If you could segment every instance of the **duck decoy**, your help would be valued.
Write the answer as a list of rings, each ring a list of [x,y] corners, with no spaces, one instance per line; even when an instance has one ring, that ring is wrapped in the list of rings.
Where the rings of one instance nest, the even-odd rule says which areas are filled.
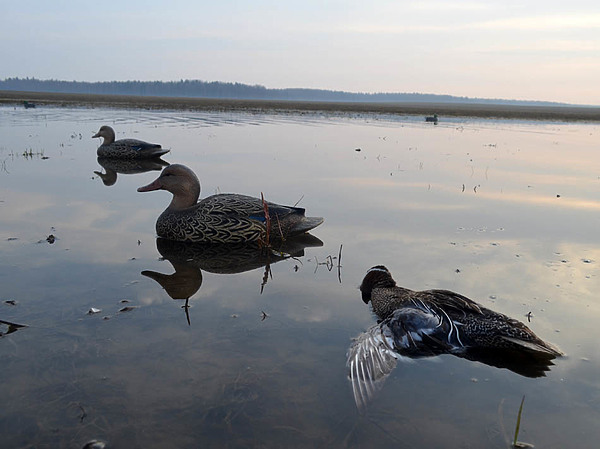
[[[200,191],[200,182],[192,170],[182,164],[173,164],[164,169],[159,177],[148,185],[138,188],[138,192],[145,192],[157,190],[167,190],[174,195],[167,209],[158,218],[156,224],[157,235],[170,240],[213,243],[264,242],[267,235],[274,241],[283,240],[291,236],[305,233],[324,222],[322,217],[305,217],[305,209],[267,202],[257,198],[239,194],[218,194],[207,197],[198,202]]]
[[[159,157],[169,152],[171,150],[162,149],[161,145],[150,143],[135,139],[125,139],[115,140],[115,132],[111,126],[103,125],[99,130],[92,138],[103,137],[103,143],[97,148],[97,156],[103,158],[130,159],[145,159]]]
[[[371,306],[379,322],[355,339],[348,352],[347,363],[357,405],[360,410],[392,371],[399,359],[428,357],[444,354],[448,354],[500,368],[505,368],[527,377],[542,377],[550,368],[553,359],[563,354],[557,348],[541,339],[524,324],[503,314],[491,310],[462,295],[446,290],[414,291],[398,286],[385,266],[379,265],[369,269],[360,286],[363,301]]]

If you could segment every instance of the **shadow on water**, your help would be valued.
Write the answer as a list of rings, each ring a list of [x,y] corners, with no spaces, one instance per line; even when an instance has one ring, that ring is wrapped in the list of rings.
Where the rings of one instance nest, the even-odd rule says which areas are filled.
[[[94,171],[94,174],[100,177],[105,186],[113,186],[117,181],[118,174],[139,174],[151,171],[159,171],[170,164],[169,163],[159,158],[130,160],[103,158],[98,157],[97,160],[98,164],[102,166],[104,170],[104,174],[100,171]]]
[[[189,300],[200,288],[202,284],[202,271],[218,274],[235,274],[265,267],[261,288],[261,293],[268,280],[271,265],[283,260],[304,256],[304,249],[308,247],[323,247],[323,241],[307,233],[302,235],[296,236],[279,243],[275,248],[265,248],[256,243],[215,244],[182,242],[160,238],[156,238],[157,249],[163,259],[168,260],[176,271],[171,274],[166,274],[148,270],[142,271],[141,274],[154,280],[160,284],[171,298],[175,300],[185,300],[184,307],[188,324],[190,324],[189,307]]]

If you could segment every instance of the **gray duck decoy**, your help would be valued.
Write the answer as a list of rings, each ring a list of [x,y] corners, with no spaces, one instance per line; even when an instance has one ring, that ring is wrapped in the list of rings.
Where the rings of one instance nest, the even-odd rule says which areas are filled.
[[[483,307],[465,296],[446,290],[413,291],[398,286],[385,266],[379,265],[369,269],[360,286],[363,302],[372,304],[372,309],[379,319],[378,323],[355,339],[348,352],[347,363],[357,405],[362,408],[395,367],[397,360],[404,357],[415,358],[449,354],[501,368],[506,368],[518,374],[528,377],[542,377],[552,364],[553,359],[563,354],[555,347],[539,338],[524,324],[507,316]]]
[[[174,195],[167,209],[158,218],[156,224],[157,235],[170,240],[195,242],[218,243],[255,242],[264,240],[267,232],[267,219],[265,213],[265,203],[268,208],[271,227],[269,231],[270,239],[275,241],[285,239],[291,236],[305,233],[324,222],[322,217],[306,217],[304,208],[284,206],[269,202],[262,203],[261,199],[239,194],[218,194],[207,197],[198,202],[200,191],[200,183],[194,172],[186,166],[179,164],[173,164],[164,169],[159,177],[153,182],[136,190],[140,192],[159,190],[167,190]]]
[[[115,140],[115,132],[111,126],[103,125],[99,130],[92,138],[103,137],[103,143],[97,148],[97,156],[103,158],[130,159],[146,159],[158,157],[169,152],[171,150],[162,149],[161,145],[150,143],[135,139],[125,139]]]

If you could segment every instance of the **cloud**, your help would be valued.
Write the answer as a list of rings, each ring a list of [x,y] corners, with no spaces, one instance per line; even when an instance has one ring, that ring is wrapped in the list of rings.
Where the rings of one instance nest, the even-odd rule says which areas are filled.
[[[417,20],[404,23],[388,24],[361,22],[339,25],[338,31],[366,34],[400,34],[420,32],[439,33],[446,33],[475,30],[498,31],[546,31],[600,28],[600,14],[573,14],[571,15],[555,15],[539,16],[517,17],[493,20],[480,21],[471,19],[462,21],[458,20],[451,24],[446,21],[437,23],[427,22],[421,22]]]
[[[481,28],[491,30],[549,30],[572,29],[579,29],[600,28],[600,14],[574,14],[572,15],[555,15],[541,16],[519,17],[489,21],[476,24],[469,24],[473,28]]]

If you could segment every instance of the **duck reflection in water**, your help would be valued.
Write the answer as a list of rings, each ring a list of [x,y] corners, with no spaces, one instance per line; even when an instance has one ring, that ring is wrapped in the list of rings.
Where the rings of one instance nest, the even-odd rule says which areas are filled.
[[[448,354],[500,368],[505,368],[523,376],[534,378],[544,376],[553,364],[552,360],[563,354],[556,348],[539,338],[524,324],[505,315],[492,311],[461,295],[447,290],[414,291],[397,286],[388,269],[381,265],[369,269],[360,286],[363,302],[372,304],[372,309],[378,318],[378,323],[356,338],[348,350],[347,365],[357,407],[362,410],[375,392],[379,390],[399,360],[419,358]]]
[[[94,171],[94,174],[98,175],[106,186],[113,186],[117,181],[117,174],[138,174],[150,171],[160,171],[164,167],[169,165],[169,163],[159,158],[147,159],[134,159],[130,160],[109,158],[103,158],[99,157],[97,160],[98,164],[104,168],[105,173],[98,171]]]
[[[154,280],[160,284],[171,298],[177,300],[185,300],[184,308],[188,324],[190,324],[189,309],[189,299],[198,291],[202,284],[202,271],[218,274],[235,274],[265,267],[265,275],[261,287],[261,291],[266,283],[271,265],[285,259],[304,256],[304,249],[308,247],[321,247],[324,242],[308,233],[287,239],[275,248],[261,248],[258,243],[251,242],[226,244],[215,244],[183,242],[160,238],[156,239],[157,248],[163,259],[168,260],[176,271],[172,274],[165,274],[149,270],[143,271],[141,274]]]

